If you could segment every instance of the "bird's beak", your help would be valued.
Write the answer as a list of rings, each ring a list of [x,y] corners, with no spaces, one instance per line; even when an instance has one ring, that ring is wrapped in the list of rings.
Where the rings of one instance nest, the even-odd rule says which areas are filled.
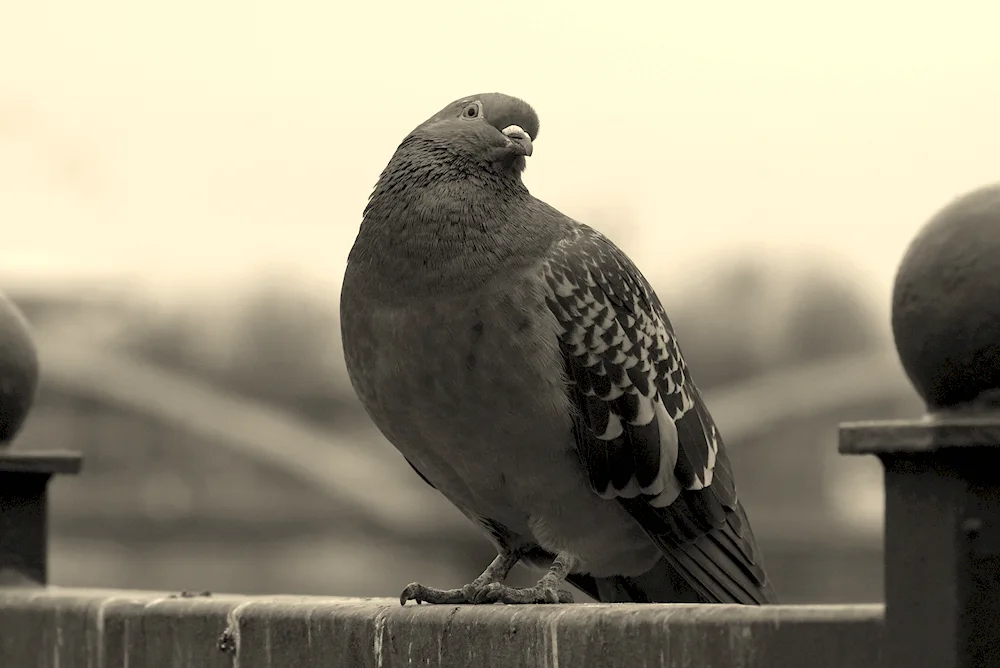
[[[511,145],[516,146],[519,154],[526,156],[531,156],[533,150],[532,141],[529,135],[520,127],[516,125],[509,125],[501,131],[507,138]]]

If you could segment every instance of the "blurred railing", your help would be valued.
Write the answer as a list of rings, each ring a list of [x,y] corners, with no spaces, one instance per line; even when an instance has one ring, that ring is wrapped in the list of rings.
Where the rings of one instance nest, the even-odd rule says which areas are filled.
[[[884,465],[886,606],[573,605],[569,606],[408,606],[379,599],[265,598],[53,588],[46,586],[46,487],[52,473],[74,473],[79,461],[72,453],[0,451],[0,666],[250,665],[255,666],[675,666],[959,668],[1000,666],[1000,481],[1000,296],[1000,188],[976,192],[945,209],[914,242],[898,276],[892,321],[901,362],[929,410],[921,420],[847,424],[839,432],[842,453],[876,453]],[[352,483],[319,468],[344,469],[342,460],[323,460],[330,437],[290,428],[261,407],[211,395],[195,384],[139,364],[100,358],[101,381],[93,376],[93,350],[52,356],[53,379],[203,431],[343,494],[361,508],[374,498],[361,482],[377,472],[363,454],[346,460],[359,477]],[[861,357],[758,379],[711,400],[730,431],[745,435],[798,411],[895,392],[897,368],[877,358]],[[30,401],[9,391],[0,403],[0,414],[19,423]],[[143,374],[154,374],[169,392],[146,396],[128,391]],[[219,424],[249,418],[261,438],[230,434]],[[373,513],[391,524],[409,511],[383,502]],[[17,355],[1,360],[0,372],[26,375]],[[284,439],[298,443],[295,463],[289,464]],[[15,331],[15,347],[23,352],[27,342]]]

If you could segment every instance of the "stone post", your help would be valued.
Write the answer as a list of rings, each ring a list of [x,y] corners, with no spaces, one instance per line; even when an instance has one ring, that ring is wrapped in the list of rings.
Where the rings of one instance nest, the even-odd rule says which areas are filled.
[[[39,369],[37,353],[26,321],[14,304],[0,293],[0,586],[42,584],[47,583],[47,488],[50,477],[56,473],[78,473],[82,458],[76,453],[62,451],[40,452],[21,452],[11,449],[10,444],[30,411],[38,389]]]
[[[931,219],[910,245],[897,273],[892,303],[892,328],[901,363],[928,410],[922,418],[908,421],[852,423],[840,426],[840,452],[876,454],[883,463],[885,478],[885,573],[887,668],[1000,666],[1000,381],[1000,186],[979,189],[951,203]]]

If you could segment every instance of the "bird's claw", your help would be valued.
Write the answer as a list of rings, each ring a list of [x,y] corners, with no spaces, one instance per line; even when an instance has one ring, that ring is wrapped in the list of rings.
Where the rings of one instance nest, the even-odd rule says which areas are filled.
[[[400,602],[404,607],[408,601],[414,601],[418,604],[424,603],[437,604],[458,604],[470,602],[472,592],[467,591],[471,586],[471,584],[459,589],[450,589],[446,590],[427,587],[418,583],[411,583],[405,587],[400,596]]]
[[[544,604],[573,603],[574,599],[572,593],[566,590],[560,590],[554,587],[541,584],[526,588],[514,588],[498,583],[494,583],[486,586],[478,592],[473,602],[478,604],[489,603],[501,603],[510,605],[525,604]]]
[[[541,584],[526,588],[514,588],[498,583],[490,583],[478,588],[475,584],[468,584],[461,588],[444,590],[424,586],[418,583],[410,583],[400,595],[400,602],[404,607],[409,600],[420,604],[425,602],[432,604],[468,604],[479,605],[500,603],[513,605],[518,604],[543,604],[574,603],[572,592]]]

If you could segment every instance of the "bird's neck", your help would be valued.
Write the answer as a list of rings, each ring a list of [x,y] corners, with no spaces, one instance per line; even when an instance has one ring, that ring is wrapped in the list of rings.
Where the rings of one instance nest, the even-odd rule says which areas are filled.
[[[469,173],[459,161],[449,161],[431,168],[408,165],[396,155],[384,172],[371,198],[349,260],[354,269],[362,268],[367,280],[389,291],[405,289],[409,296],[415,291],[429,294],[475,288],[494,276],[526,266],[537,260],[555,238],[556,231],[542,222],[532,221],[528,214],[534,201],[516,174],[507,175],[477,170]]]

